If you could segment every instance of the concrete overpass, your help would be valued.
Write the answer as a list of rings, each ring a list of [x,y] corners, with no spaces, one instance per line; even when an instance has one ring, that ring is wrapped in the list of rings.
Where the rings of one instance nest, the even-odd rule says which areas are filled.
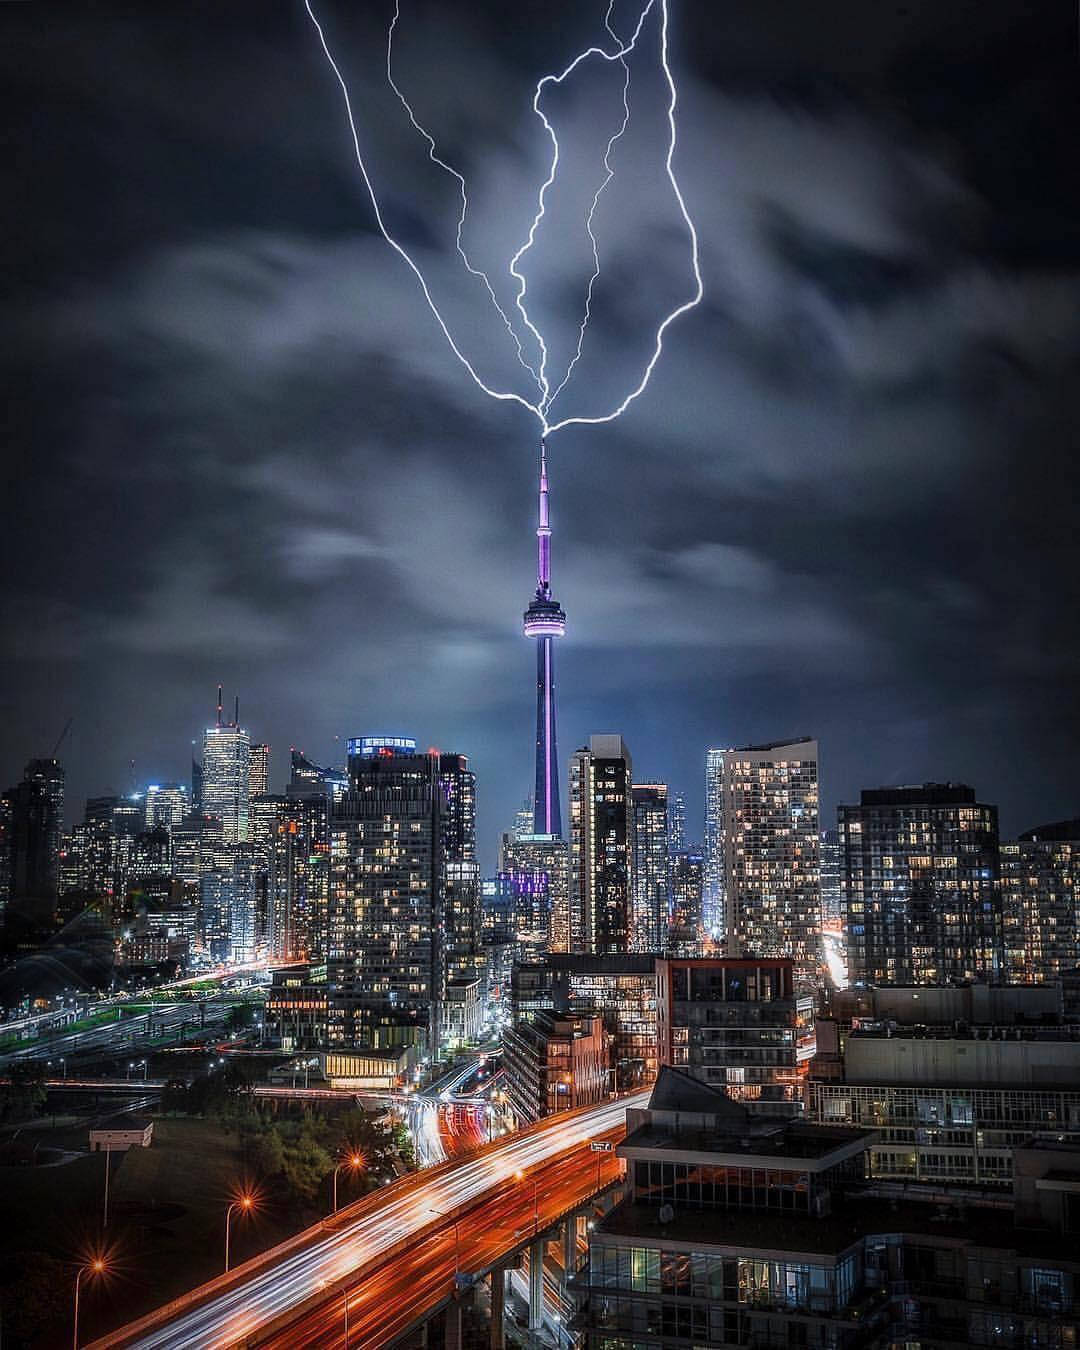
[[[645,1105],[645,1093],[559,1115],[487,1145],[470,1156],[400,1179],[251,1261],[96,1342],[87,1350],[222,1350],[226,1347],[266,1347],[271,1350],[350,1346],[373,1348],[401,1344],[433,1317],[449,1309],[446,1344],[460,1344],[461,1310],[480,1279],[490,1278],[493,1308],[502,1309],[503,1271],[523,1249],[530,1254],[530,1322],[540,1324],[546,1248],[556,1232],[561,1232],[565,1263],[572,1271],[591,1198],[617,1181],[620,1166],[613,1153],[593,1151],[590,1144],[617,1141],[624,1133],[626,1107]],[[498,1310],[492,1324],[492,1344],[502,1345]]]

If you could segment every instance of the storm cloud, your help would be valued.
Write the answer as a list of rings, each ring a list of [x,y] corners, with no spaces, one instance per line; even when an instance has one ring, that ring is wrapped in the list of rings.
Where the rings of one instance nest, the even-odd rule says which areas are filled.
[[[570,618],[558,675],[563,755],[593,731],[622,731],[639,772],[686,789],[697,828],[705,746],[808,733],[821,738],[824,822],[863,785],[947,777],[971,780],[1012,830],[1076,812],[1077,550],[1075,528],[1080,276],[1074,15],[1000,3],[872,7],[672,4],[672,54],[680,85],[679,177],[700,234],[706,301],[671,329],[649,389],[615,425],[569,429],[553,439],[554,587]],[[243,721],[274,746],[273,777],[282,780],[289,744],[337,761],[346,735],[399,730],[471,755],[479,776],[483,861],[531,781],[532,657],[519,623],[531,592],[536,423],[522,410],[485,399],[452,357],[409,272],[374,232],[334,86],[299,6],[235,5],[188,12],[107,6],[61,20],[9,5],[3,56],[14,110],[5,198],[15,205],[7,359],[9,477],[4,630],[13,645],[0,722],[9,780],[75,716],[67,760],[73,819],[84,797],[141,779],[183,777],[220,680],[241,692]],[[503,8],[403,5],[402,73],[470,185],[469,252],[494,274],[528,223],[547,148],[527,105],[537,75],[600,33],[602,14],[527,5],[509,33]],[[604,267],[585,353],[560,413],[604,410],[635,384],[657,316],[690,287],[687,240],[655,162],[657,90],[641,72],[642,132],[596,221]],[[527,393],[500,322],[454,255],[455,186],[431,166],[381,79],[382,13],[325,2],[389,210],[478,366]],[[587,242],[569,207],[536,250],[537,310],[570,353],[588,273]],[[567,194],[583,201],[619,92],[611,83],[581,85],[558,100]]]

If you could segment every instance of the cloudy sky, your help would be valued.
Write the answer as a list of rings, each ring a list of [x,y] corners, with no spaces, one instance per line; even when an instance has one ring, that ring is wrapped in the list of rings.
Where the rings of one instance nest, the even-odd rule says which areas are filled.
[[[1080,812],[1076,532],[1080,327],[1080,131],[1074,6],[1016,1],[671,0],[670,53],[680,92],[677,173],[700,236],[705,302],[673,327],[649,388],[613,426],[568,428],[552,439],[555,591],[570,619],[558,658],[562,758],[592,731],[621,731],[642,777],[664,777],[687,792],[691,830],[699,830],[704,746],[813,734],[820,739],[824,824],[862,786],[954,777],[1001,805],[1005,832]],[[531,783],[533,656],[519,628],[532,588],[536,422],[524,410],[483,397],[448,350],[412,275],[379,236],[354,160],[340,93],[300,0],[4,8],[7,241],[4,637],[12,643],[0,702],[0,776],[15,782],[27,756],[49,753],[68,716],[69,821],[89,794],[185,775],[220,679],[255,736],[273,743],[273,780],[283,784],[290,744],[334,762],[347,735],[389,730],[470,754],[479,776],[483,861]],[[402,0],[394,74],[470,188],[464,244],[505,305],[513,299],[505,262],[527,232],[550,146],[529,107],[534,81],[604,35],[603,5]],[[631,64],[632,121],[595,220],[602,266],[582,358],[556,409],[562,415],[604,412],[638,381],[658,318],[691,292],[688,240],[663,170],[664,104],[656,24],[646,25]],[[491,384],[531,394],[499,316],[453,252],[460,199],[385,83],[385,34],[393,3],[312,0],[352,92],[358,131],[391,228],[416,258],[462,347]],[[572,356],[591,260],[582,221],[622,107],[620,67],[593,61],[547,101],[564,157],[526,273],[556,369]],[[612,11],[620,33],[635,20],[629,0]]]

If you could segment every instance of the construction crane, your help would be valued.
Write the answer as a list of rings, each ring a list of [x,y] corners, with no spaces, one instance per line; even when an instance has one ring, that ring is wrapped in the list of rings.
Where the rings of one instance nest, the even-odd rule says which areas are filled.
[[[65,724],[61,733],[53,747],[51,753],[50,758],[56,759],[59,750],[67,737],[73,722],[73,716],[69,716]]]

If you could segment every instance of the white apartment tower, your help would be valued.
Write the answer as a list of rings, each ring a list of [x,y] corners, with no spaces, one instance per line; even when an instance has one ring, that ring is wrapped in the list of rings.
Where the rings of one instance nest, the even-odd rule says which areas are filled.
[[[794,960],[796,981],[803,986],[819,983],[822,970],[821,906],[819,859],[818,752],[816,740],[802,739],[707,752],[706,881],[714,904],[719,897],[723,904],[723,930],[727,937],[729,955],[750,954],[759,957],[789,957]]]

